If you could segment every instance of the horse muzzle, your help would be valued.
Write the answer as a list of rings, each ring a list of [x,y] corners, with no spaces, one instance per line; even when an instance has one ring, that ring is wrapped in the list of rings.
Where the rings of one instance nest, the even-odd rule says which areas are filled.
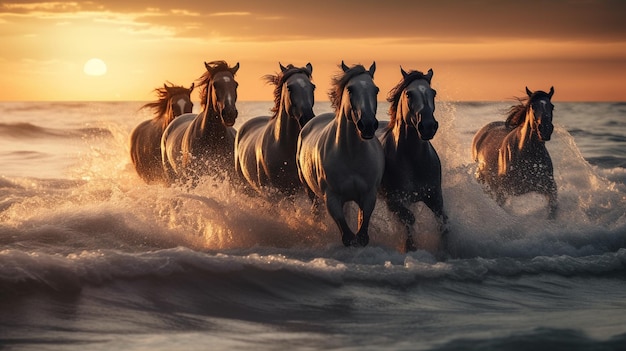
[[[554,129],[553,125],[551,124],[539,124],[538,127],[538,134],[541,141],[548,141],[551,139],[551,135]]]
[[[297,120],[300,127],[301,128],[303,128],[315,115],[312,110],[310,110],[301,115]]]
[[[434,122],[427,123],[423,122],[418,123],[417,127],[418,133],[421,139],[426,141],[429,140],[433,139],[438,129],[438,122],[434,121]]]
[[[221,118],[224,125],[230,127],[234,125],[237,117],[238,117],[238,110],[234,108],[228,108],[221,111]]]
[[[378,128],[378,120],[374,119],[374,120],[368,123],[364,123],[361,119],[356,123],[359,134],[361,138],[366,140],[368,139],[372,139],[375,135],[375,133]]]

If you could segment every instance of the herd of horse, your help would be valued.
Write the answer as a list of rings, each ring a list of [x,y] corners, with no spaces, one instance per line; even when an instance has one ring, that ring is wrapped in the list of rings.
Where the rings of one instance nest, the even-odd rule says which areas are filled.
[[[315,115],[313,111],[315,86],[312,81],[312,64],[301,67],[279,64],[280,73],[265,76],[266,81],[274,85],[274,105],[271,116],[249,118],[237,131],[233,127],[238,114],[236,106],[238,82],[234,79],[240,64],[231,67],[224,60],[205,63],[206,70],[199,80],[202,111],[198,114],[191,113],[193,105],[190,96],[194,88],[171,85],[156,89],[158,100],[143,106],[154,110],[155,117],[138,125],[131,134],[130,154],[137,173],[147,183],[173,184],[179,182],[195,184],[203,176],[220,177],[241,185],[246,191],[269,197],[290,196],[302,191],[307,193],[313,204],[313,213],[317,216],[322,204],[338,226],[344,246],[365,246],[369,242],[368,225],[379,194],[383,198],[389,210],[395,214],[406,230],[405,251],[417,251],[414,231],[415,215],[410,208],[413,203],[422,202],[431,210],[439,222],[441,251],[446,252],[447,216],[444,210],[441,161],[431,142],[439,126],[434,114],[436,92],[431,86],[433,72],[407,71],[400,67],[402,79],[388,94],[390,121],[380,124],[376,117],[379,88],[374,84],[375,62],[367,69],[359,64],[349,67],[342,62],[340,72],[332,78],[329,96],[333,112]],[[550,156],[545,146],[553,131],[551,98],[555,90],[533,92],[526,88],[527,96],[511,107],[507,120],[489,123],[475,134],[472,144],[472,157],[477,163],[476,178],[499,205],[503,205],[508,197],[533,192],[545,195],[548,200],[548,218],[555,218],[557,210],[557,190]],[[356,233],[349,227],[343,205],[352,201],[359,207]]]

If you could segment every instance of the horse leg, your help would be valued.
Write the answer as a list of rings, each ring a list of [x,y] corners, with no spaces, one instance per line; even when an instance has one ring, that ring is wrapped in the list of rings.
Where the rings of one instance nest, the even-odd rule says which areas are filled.
[[[360,246],[367,246],[369,242],[369,238],[368,229],[371,216],[375,207],[376,199],[376,195],[372,196],[368,196],[362,204],[359,204],[358,223],[358,230],[356,236],[356,243]]]
[[[326,205],[328,212],[333,219],[337,225],[339,229],[342,236],[342,241],[345,247],[356,246],[357,243],[355,234],[352,232],[347,223],[343,210],[343,204],[337,197],[327,194],[326,197]]]
[[[404,206],[400,200],[393,196],[393,198],[388,198],[387,203],[388,209],[397,216],[405,227],[406,233],[405,251],[408,252],[417,250],[417,248],[413,237],[413,233],[412,228],[415,222],[415,216],[409,209]]]
[[[449,231],[447,226],[448,218],[444,210],[443,205],[443,197],[440,191],[438,193],[423,202],[432,210],[437,219],[440,233],[441,237],[440,243],[441,247],[440,251],[447,252],[449,251],[448,238]]]
[[[548,219],[552,220],[556,219],[557,211],[558,211],[557,196],[556,189],[546,196],[548,196]]]

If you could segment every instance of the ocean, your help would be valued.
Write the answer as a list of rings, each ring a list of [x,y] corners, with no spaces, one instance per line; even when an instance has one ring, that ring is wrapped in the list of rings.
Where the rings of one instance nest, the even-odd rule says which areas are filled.
[[[415,206],[418,230],[424,250],[403,254],[403,229],[379,200],[370,225],[370,244],[364,248],[343,248],[336,226],[326,214],[316,221],[311,217],[309,201],[304,195],[276,203],[242,192],[223,180],[203,179],[197,187],[145,185],[136,174],[129,157],[129,134],[138,123],[153,116],[137,102],[0,102],[0,350],[533,350],[626,350],[626,103],[574,103],[554,101],[555,132],[547,145],[554,164],[559,194],[559,212],[556,220],[546,220],[545,199],[533,194],[513,198],[500,208],[475,180],[470,148],[473,135],[483,124],[504,118],[505,110],[516,102],[437,102],[436,116],[441,126],[433,141],[442,161],[445,208],[449,217],[451,257],[439,261],[428,249],[429,238],[437,235],[435,218],[421,203]],[[239,116],[236,127],[250,117],[268,114],[273,102],[238,102]],[[385,121],[388,104],[380,102],[378,118]],[[331,111],[328,103],[317,102],[316,113]]]

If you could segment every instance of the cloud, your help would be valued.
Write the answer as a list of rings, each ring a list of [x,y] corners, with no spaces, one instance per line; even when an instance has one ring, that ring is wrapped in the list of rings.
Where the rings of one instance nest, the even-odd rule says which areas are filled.
[[[209,14],[210,17],[214,17],[233,16],[249,16],[252,14],[249,12],[215,12],[217,13],[213,13]]]
[[[67,15],[78,12],[97,12],[132,16],[149,25],[166,27],[182,36],[201,38],[204,34],[218,30],[234,40],[263,41],[278,41],[296,38],[309,40],[363,38],[404,38],[408,40],[467,41],[483,41],[487,39],[539,39],[549,41],[576,41],[623,42],[626,35],[626,22],[622,19],[626,10],[626,1],[616,0],[556,0],[550,1],[536,0],[512,1],[490,0],[443,0],[426,2],[402,0],[389,0],[385,2],[370,0],[317,0],[314,4],[306,5],[299,3],[295,6],[291,0],[203,2],[191,1],[140,0],[136,1],[114,0],[110,1],[47,2],[4,3],[0,8],[0,17],[10,15],[35,16]],[[195,31],[176,29],[187,21],[202,22],[205,28]],[[272,26],[267,23],[268,19],[273,21]],[[203,22],[202,17],[211,18]]]

